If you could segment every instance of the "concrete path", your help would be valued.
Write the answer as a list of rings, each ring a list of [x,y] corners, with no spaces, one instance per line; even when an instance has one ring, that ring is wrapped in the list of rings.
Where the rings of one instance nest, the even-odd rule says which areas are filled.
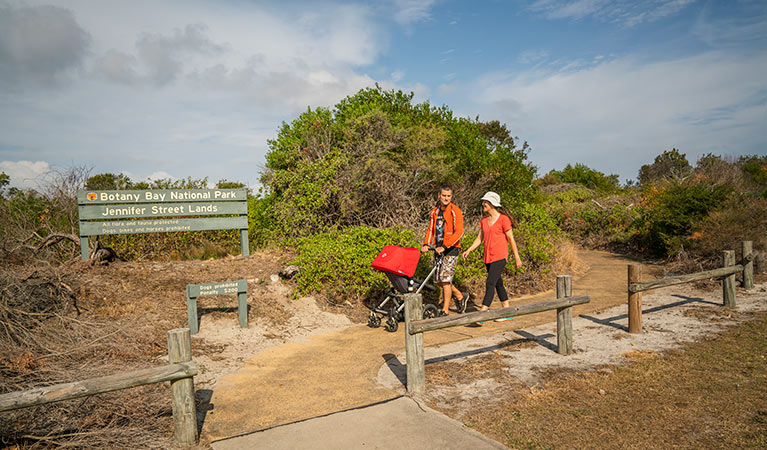
[[[293,424],[273,428],[233,438],[218,441],[212,444],[214,450],[268,449],[275,450],[301,450],[390,449],[395,448],[403,450],[442,450],[454,448],[481,450],[497,450],[508,448],[468,428],[459,422],[429,408],[408,397],[401,397],[373,406],[341,412]]]
[[[268,349],[248,359],[240,371],[220,377],[216,385],[210,401],[213,408],[207,412],[202,429],[202,436],[210,442],[265,429],[318,417],[327,416],[334,413],[364,407],[396,398],[400,393],[378,385],[377,376],[380,367],[404,350],[404,326],[394,333],[359,325],[344,330],[314,337],[305,342],[292,343]],[[578,255],[590,268],[586,275],[573,281],[573,295],[588,293],[591,298],[591,303],[575,307],[575,315],[595,311],[627,302],[626,279],[626,265],[634,261],[610,253],[595,251],[583,251]],[[512,321],[501,323],[487,323],[482,327],[460,327],[425,333],[426,346],[447,343],[555,321],[556,311],[517,317]],[[536,295],[513,300],[512,305],[556,298],[553,290]],[[376,415],[378,406],[363,410]],[[370,448],[386,448],[385,442],[380,442]],[[404,436],[395,428],[389,428],[395,436]]]

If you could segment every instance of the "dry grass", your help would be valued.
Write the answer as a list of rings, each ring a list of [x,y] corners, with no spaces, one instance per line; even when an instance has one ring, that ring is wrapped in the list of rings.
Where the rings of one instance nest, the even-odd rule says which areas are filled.
[[[587,264],[586,264],[578,258],[578,246],[569,240],[562,239],[554,245],[558,252],[555,256],[552,267],[553,272],[557,274],[569,274],[576,277],[584,274],[589,268]]]
[[[247,259],[230,259],[210,261],[117,262],[107,266],[94,266],[81,262],[60,266],[46,264],[0,267],[0,394],[163,365],[167,354],[167,330],[186,326],[185,284],[237,279],[263,279],[279,271],[279,254],[264,253]],[[0,448],[30,449],[60,447],[83,448],[174,448],[172,433],[172,417],[168,384],[163,383],[0,414]],[[292,315],[273,301],[264,298],[265,288],[261,282],[249,284],[250,320],[264,320],[268,323],[285,324]],[[232,296],[200,298],[198,310],[210,314],[229,314],[236,318],[236,298]],[[223,349],[208,345],[193,347],[193,354],[213,355]],[[274,338],[280,338],[280,328],[276,326]]]
[[[767,313],[751,314],[750,321],[734,326],[711,340],[686,345],[680,350],[663,355],[652,352],[634,352],[626,355],[630,361],[627,365],[586,373],[562,372],[547,375],[545,386],[533,389],[516,386],[507,378],[504,391],[496,390],[493,402],[475,402],[458,417],[470,427],[513,448],[538,449],[579,448],[606,449],[610,448],[645,449],[690,448],[767,448]],[[447,414],[458,415],[456,407],[441,407]],[[464,367],[454,364],[452,369],[460,372]]]

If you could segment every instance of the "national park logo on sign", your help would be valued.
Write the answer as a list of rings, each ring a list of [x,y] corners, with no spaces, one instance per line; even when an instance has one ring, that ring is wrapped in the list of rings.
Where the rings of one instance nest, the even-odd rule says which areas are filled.
[[[97,198],[97,194],[95,193],[88,193],[87,195],[87,199],[93,201],[95,201]]]

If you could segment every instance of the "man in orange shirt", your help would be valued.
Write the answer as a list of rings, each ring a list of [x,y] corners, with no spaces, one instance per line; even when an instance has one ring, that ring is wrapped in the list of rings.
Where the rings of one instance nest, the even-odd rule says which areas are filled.
[[[425,252],[429,251],[430,247],[434,247],[437,254],[442,256],[438,269],[434,277],[434,283],[442,289],[443,302],[441,316],[449,315],[449,307],[453,296],[455,295],[458,309],[461,313],[465,312],[470,294],[460,292],[452,283],[460,252],[460,241],[464,233],[462,212],[452,201],[452,189],[446,185],[440,188],[437,205],[431,211],[429,215],[429,222],[421,251]]]

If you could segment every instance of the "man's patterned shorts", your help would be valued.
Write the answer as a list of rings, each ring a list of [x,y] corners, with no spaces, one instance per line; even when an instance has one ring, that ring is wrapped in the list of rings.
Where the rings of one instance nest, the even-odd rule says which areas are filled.
[[[435,274],[434,282],[437,283],[452,283],[452,282],[457,265],[459,256],[443,256],[438,268]]]

